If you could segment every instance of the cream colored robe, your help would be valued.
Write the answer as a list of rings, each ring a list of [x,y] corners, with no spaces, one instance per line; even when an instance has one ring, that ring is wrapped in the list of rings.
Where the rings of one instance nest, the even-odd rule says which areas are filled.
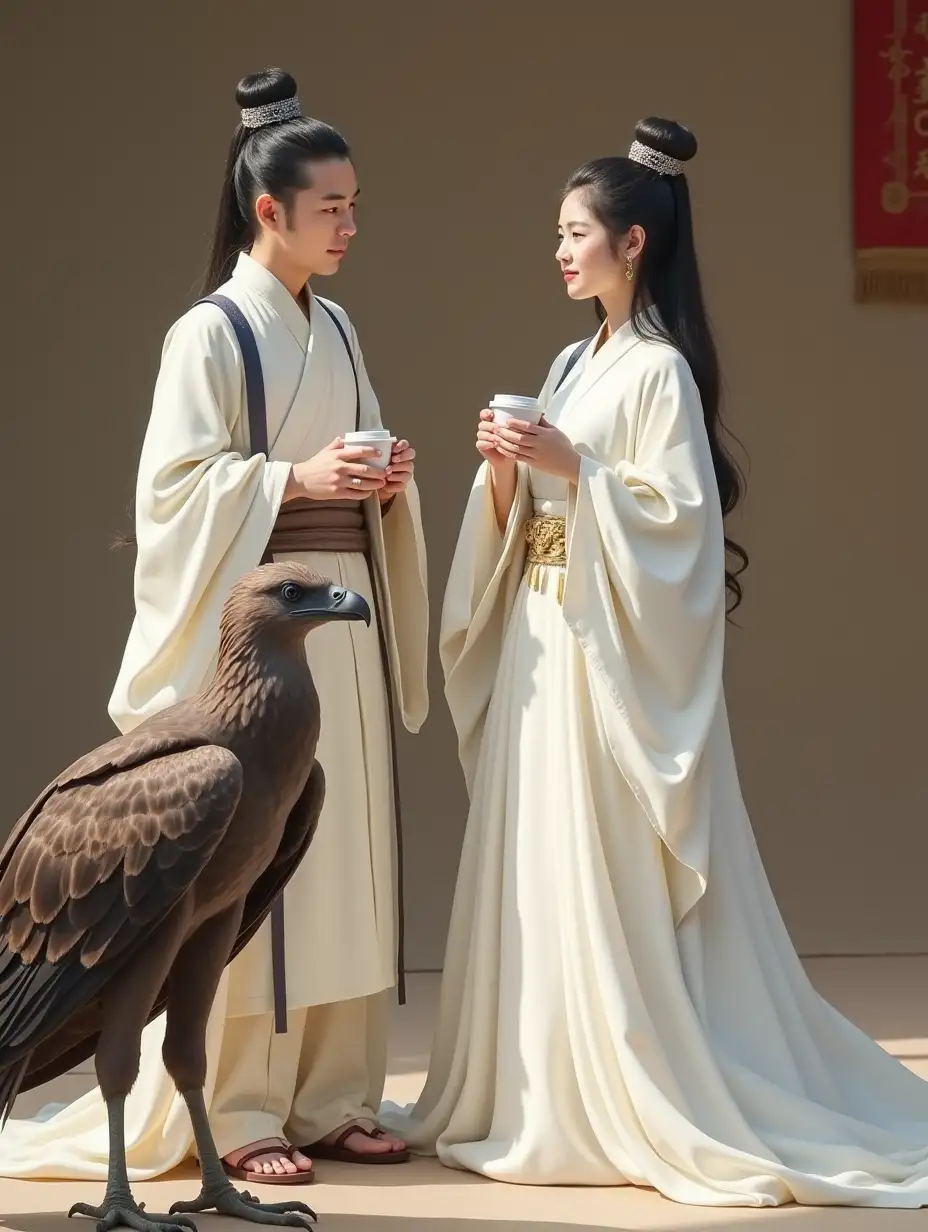
[[[245,254],[223,291],[246,315],[257,339],[265,379],[270,459],[250,455],[243,369],[237,339],[225,315],[216,306],[198,305],[176,323],[166,340],[139,471],[137,501],[136,613],[109,711],[121,731],[200,689],[215,668],[221,607],[234,581],[260,561],[280,506],[291,462],[306,459],[355,425],[356,394],[350,363],[336,326],[317,302],[311,304],[312,327],[282,283]],[[322,627],[307,638],[307,652],[323,709],[319,756],[327,777],[326,803],[311,850],[285,892],[287,993],[291,1010],[374,995],[395,982],[394,822],[386,701],[376,628],[343,624]],[[426,716],[427,599],[425,550],[416,488],[413,483],[382,518],[377,498],[364,502],[397,704],[406,728],[416,732]],[[106,1115],[98,1092],[92,1092],[44,1124],[12,1122],[0,1139],[0,1175],[97,1177],[106,1175]],[[130,1171],[135,1179],[161,1174],[184,1158],[190,1143],[189,1119],[164,1070],[160,1054],[163,1018],[144,1032],[141,1074],[126,1108]],[[258,1015],[274,1008],[267,923],[224,975],[208,1029],[211,1090],[226,1016]],[[370,597],[373,587],[364,558],[356,554],[300,553],[294,557]],[[353,348],[361,389],[361,427],[383,423],[353,328],[344,310],[333,304]]]
[[[583,457],[576,487],[523,468],[506,535],[498,533],[486,469],[480,471],[466,512],[445,597],[441,645],[446,685],[472,799],[446,954],[438,1027],[425,1089],[414,1108],[382,1107],[380,1121],[450,1166],[525,1184],[650,1185],[672,1199],[699,1205],[773,1205],[789,1202],[914,1207],[928,1203],[928,1086],[845,1020],[814,992],[792,947],[764,873],[738,786],[722,687],[725,611],[722,520],[698,392],[684,359],[669,346],[639,340],[630,323],[581,363],[554,394],[568,351],[558,358],[541,397],[548,417],[570,437]],[[533,512],[567,516],[568,555],[562,607],[553,569],[539,592],[525,585],[523,522]]]

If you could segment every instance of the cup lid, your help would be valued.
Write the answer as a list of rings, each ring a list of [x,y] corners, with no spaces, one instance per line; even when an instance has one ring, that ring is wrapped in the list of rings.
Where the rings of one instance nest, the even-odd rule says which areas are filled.
[[[498,393],[494,397],[490,403],[491,408],[498,407],[502,408],[507,407],[522,409],[535,409],[539,406],[537,397]]]

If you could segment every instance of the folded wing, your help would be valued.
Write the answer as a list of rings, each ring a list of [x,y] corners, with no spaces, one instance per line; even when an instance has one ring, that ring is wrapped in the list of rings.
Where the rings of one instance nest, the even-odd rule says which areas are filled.
[[[99,1029],[98,998],[106,984],[187,892],[219,844],[237,807],[242,788],[242,767],[232,753],[166,723],[120,737],[78,761],[46,789],[16,827],[0,857],[0,1070],[18,1064],[37,1049],[46,1062]]]

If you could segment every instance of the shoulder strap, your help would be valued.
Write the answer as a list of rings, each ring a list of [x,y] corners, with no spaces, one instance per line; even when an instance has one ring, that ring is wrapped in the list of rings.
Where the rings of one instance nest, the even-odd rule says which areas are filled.
[[[593,338],[591,337],[582,341],[571,351],[564,368],[558,380],[553,392],[557,392]]]
[[[250,444],[252,454],[262,453],[267,455],[269,450],[267,424],[265,390],[261,361],[253,331],[242,311],[231,299],[219,294],[213,294],[196,302],[213,304],[225,313],[235,331],[242,357],[244,369]]]
[[[259,352],[253,330],[239,307],[230,298],[214,293],[196,302],[210,303],[224,312],[233,327],[240,349],[244,369],[251,455],[263,453],[267,457],[269,453],[265,388]],[[287,987],[285,963],[285,927],[283,897],[282,891],[274,900],[270,909],[272,985],[276,1034],[287,1033]],[[260,561],[261,565],[272,563],[274,556],[266,546]]]
[[[357,369],[349,341],[345,331],[336,314],[321,299],[316,300],[326,312],[335,325],[342,339],[351,365],[356,391],[356,401],[355,432],[360,429],[360,416],[361,410],[359,381]]]

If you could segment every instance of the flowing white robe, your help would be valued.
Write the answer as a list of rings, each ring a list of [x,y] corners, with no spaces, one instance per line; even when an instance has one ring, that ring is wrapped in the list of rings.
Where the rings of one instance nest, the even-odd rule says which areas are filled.
[[[203,686],[215,668],[221,607],[234,581],[259,562],[277,517],[291,463],[310,457],[355,424],[356,390],[346,347],[324,308],[311,296],[310,322],[277,278],[245,254],[221,292],[240,306],[255,334],[264,373],[270,457],[250,456],[244,370],[235,331],[217,306],[197,305],[168,333],[140,463],[137,491],[136,614],[110,705],[111,716],[123,732]],[[285,891],[287,997],[290,1010],[372,996],[394,984],[396,957],[393,802],[387,708],[377,629],[335,623],[310,633],[306,650],[321,702],[322,726],[318,755],[327,776],[326,802],[311,850]],[[350,553],[292,553],[288,555],[368,597],[378,587],[397,707],[408,730],[417,731],[427,712],[426,664],[428,621],[425,550],[416,487],[412,483],[383,517],[376,496],[364,502],[376,579],[372,579],[363,556]],[[0,1138],[0,1175],[99,1178],[107,1176],[107,1124],[104,1104],[96,1089],[45,1122],[10,1122]],[[184,1159],[191,1145],[189,1118],[162,1065],[163,1015],[144,1031],[140,1076],[126,1106],[128,1158],[133,1180],[160,1175]],[[274,1008],[268,922],[223,976],[208,1029],[210,1097],[227,1017],[267,1013]],[[359,375],[362,429],[384,426],[354,330],[344,310],[330,303],[346,331]]]
[[[928,1204],[928,1086],[837,1013],[811,988],[769,889],[740,793],[723,696],[724,587],[722,519],[698,392],[685,361],[670,346],[638,340],[630,323],[580,363],[558,392],[552,393],[569,351],[558,358],[541,396],[548,417],[570,437],[583,458],[576,487],[523,468],[506,534],[498,533],[486,467],[478,475],[464,519],[445,598],[441,644],[448,696],[472,799],[447,948],[438,1024],[427,1082],[415,1107],[383,1106],[380,1121],[450,1166],[521,1184],[650,1185],[674,1200],[699,1205],[841,1204],[912,1207]],[[567,515],[568,559],[561,607],[554,569],[540,592],[523,582],[523,522],[533,511]]]

